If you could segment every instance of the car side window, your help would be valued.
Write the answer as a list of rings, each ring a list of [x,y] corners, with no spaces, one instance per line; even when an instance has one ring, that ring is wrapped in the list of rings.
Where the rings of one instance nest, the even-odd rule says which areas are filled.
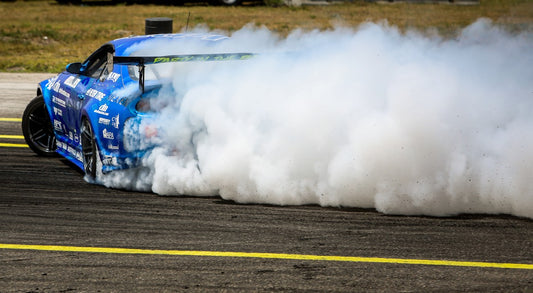
[[[88,66],[86,70],[86,74],[92,78],[99,78],[99,77],[105,66],[107,59],[105,54],[102,55],[104,56],[97,56]]]
[[[107,64],[108,58],[108,54],[113,52],[113,47],[109,45],[101,48],[92,54],[84,63],[85,70],[84,68],[83,74],[92,78],[98,79],[101,75],[105,68]]]

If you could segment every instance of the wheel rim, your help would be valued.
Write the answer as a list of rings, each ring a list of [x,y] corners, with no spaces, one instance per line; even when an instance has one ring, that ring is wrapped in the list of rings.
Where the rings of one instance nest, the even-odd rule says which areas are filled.
[[[84,165],[85,173],[93,178],[95,177],[96,173],[96,149],[94,144],[93,133],[90,125],[88,121],[84,120],[81,138],[82,142],[82,146],[83,160]]]
[[[32,144],[44,152],[53,153],[56,149],[56,139],[55,135],[53,131],[53,127],[48,116],[44,103],[43,102],[43,106],[38,107],[31,113],[30,113],[28,121],[29,138]]]

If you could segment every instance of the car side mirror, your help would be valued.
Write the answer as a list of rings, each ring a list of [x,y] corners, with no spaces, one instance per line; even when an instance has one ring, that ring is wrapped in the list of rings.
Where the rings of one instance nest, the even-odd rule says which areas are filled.
[[[71,63],[66,66],[66,71],[73,74],[79,74],[81,73],[81,69],[82,65],[80,62],[75,62],[77,63]]]

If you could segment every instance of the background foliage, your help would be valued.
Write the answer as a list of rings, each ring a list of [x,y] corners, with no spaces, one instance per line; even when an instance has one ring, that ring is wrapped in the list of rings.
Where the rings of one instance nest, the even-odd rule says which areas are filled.
[[[360,24],[369,21],[385,21],[403,30],[412,29],[453,37],[457,31],[481,17],[486,17],[512,31],[533,30],[533,0],[481,0],[479,5],[410,4],[406,3],[380,4],[358,1],[320,6],[289,7],[285,6],[266,6],[256,3],[247,3],[239,7],[218,7],[208,6],[204,3],[187,3],[183,6],[168,6],[149,4],[141,5],[111,4],[111,2],[85,2],[81,5],[60,5],[54,1],[28,1],[0,2],[0,72],[61,72],[67,63],[81,61],[102,44],[111,39],[144,33],[144,22],[147,17],[171,17],[174,22],[174,32],[184,31],[190,11],[189,28],[201,25],[208,29],[230,34],[246,25],[263,26],[284,36],[296,28],[307,30],[317,29],[326,30],[338,26],[356,27]]]

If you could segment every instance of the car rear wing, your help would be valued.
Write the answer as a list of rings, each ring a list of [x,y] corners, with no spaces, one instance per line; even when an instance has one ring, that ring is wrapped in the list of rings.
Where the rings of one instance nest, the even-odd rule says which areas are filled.
[[[134,65],[139,67],[139,86],[144,94],[145,70],[145,65],[177,62],[209,61],[230,61],[247,60],[257,55],[253,53],[219,53],[217,54],[196,54],[178,55],[156,56],[112,56],[113,64],[126,65]]]

